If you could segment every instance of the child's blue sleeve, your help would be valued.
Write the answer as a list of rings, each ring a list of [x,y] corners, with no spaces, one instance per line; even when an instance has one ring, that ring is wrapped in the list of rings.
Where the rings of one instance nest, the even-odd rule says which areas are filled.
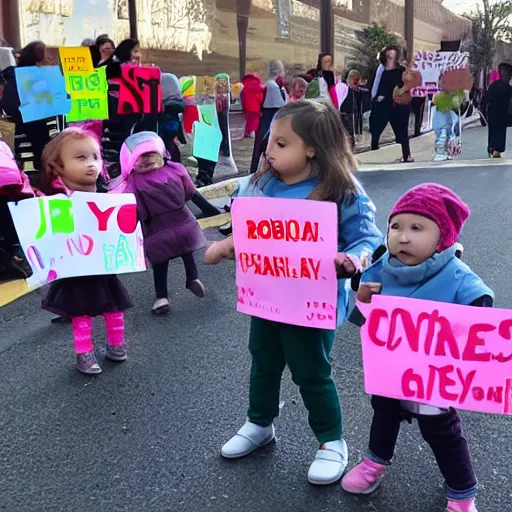
[[[354,195],[350,196],[350,201],[345,201],[342,205],[340,222],[341,222],[340,232],[341,236],[339,251],[356,257],[361,260],[372,255],[376,248],[383,244],[383,238],[382,234],[375,224],[375,213],[376,209],[373,203],[363,190],[359,188]]]
[[[470,305],[475,301],[485,296],[487,296],[494,300],[494,293],[482,280],[479,276],[472,272],[468,272],[462,279],[462,281],[457,291],[456,298],[456,303],[463,305]]]

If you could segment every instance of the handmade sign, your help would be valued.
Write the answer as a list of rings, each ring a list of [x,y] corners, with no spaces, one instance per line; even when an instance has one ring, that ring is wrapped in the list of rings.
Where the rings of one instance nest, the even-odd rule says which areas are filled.
[[[219,122],[219,127],[222,134],[222,139],[220,151],[223,156],[230,158],[232,153],[230,123],[229,117],[231,103],[230,98],[230,91],[231,87],[229,75],[224,73],[216,75],[216,99],[215,99]]]
[[[118,79],[120,84],[118,114],[151,114],[155,115],[163,111],[161,80],[161,72],[159,68],[155,67],[146,67],[130,65],[123,65],[121,68],[121,77]]]
[[[27,279],[23,286],[18,286],[20,293],[28,293],[54,280],[78,276],[116,274],[142,271],[146,269],[142,233],[137,218],[135,197],[131,194],[101,194],[76,192],[70,197],[63,195],[29,199],[8,204],[22,248],[33,271],[32,276]],[[7,303],[6,297],[0,294],[0,304]],[[16,298],[12,294],[8,297],[12,300]]]
[[[179,79],[182,94],[184,98],[186,103],[189,104],[195,103],[196,87],[196,76],[184,76]]]
[[[251,197],[235,199],[231,209],[236,260],[236,280],[238,292],[238,311],[265,319],[296,325],[334,330],[336,326],[338,285],[334,263],[338,242],[338,227],[337,208],[334,203],[306,200]]]
[[[194,137],[193,150],[193,156],[196,158],[200,158],[214,162],[218,162],[219,152],[219,148],[222,141],[222,134],[217,125],[210,125],[204,122],[198,121],[194,123],[194,129],[193,133]]]
[[[15,72],[17,88],[20,100],[20,105],[19,109],[24,123],[65,114],[69,112],[71,108],[71,102],[67,97],[64,79],[58,66],[46,66],[42,67],[32,66],[27,67],[16,67]]]
[[[512,414],[512,311],[493,308],[465,306],[406,298],[374,295],[371,304],[358,303],[358,307],[367,320],[361,330],[366,392],[371,394],[418,402],[446,408],[451,407],[473,411],[501,414]]]
[[[73,122],[91,120],[102,120],[109,117],[107,96],[108,92],[108,83],[106,77],[106,67],[100,67],[91,73],[85,72],[71,72],[65,75],[66,85],[66,89],[71,98],[72,103],[71,112],[66,116],[67,122]]]
[[[421,73],[423,81],[422,85],[413,89],[412,94],[417,97],[423,97],[430,94],[434,94],[440,90],[439,85],[439,76],[444,71],[463,68],[467,67],[469,54],[465,52],[431,52],[421,51],[416,54],[413,68]]]
[[[216,81],[215,77],[205,76],[196,77],[196,85],[195,89],[196,103],[198,105],[207,104],[211,104],[215,102],[216,88]]]
[[[85,72],[90,73],[94,71],[91,52],[89,47],[59,47],[59,53],[62,67],[64,74],[79,72]]]

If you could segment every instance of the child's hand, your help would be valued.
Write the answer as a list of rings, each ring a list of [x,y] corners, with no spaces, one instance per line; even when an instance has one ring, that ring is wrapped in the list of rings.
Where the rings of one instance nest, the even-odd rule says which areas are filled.
[[[231,236],[220,242],[215,242],[206,250],[204,258],[204,264],[217,264],[223,259],[229,259],[233,260],[235,258],[234,253],[234,246],[233,237]]]
[[[337,253],[334,262],[336,269],[338,279],[348,278],[354,275],[357,271],[361,270],[361,265],[357,259],[349,256],[344,253]]]
[[[370,303],[372,295],[381,293],[382,286],[381,283],[373,282],[366,282],[360,284],[359,288],[356,294],[356,299],[361,302],[366,303]]]

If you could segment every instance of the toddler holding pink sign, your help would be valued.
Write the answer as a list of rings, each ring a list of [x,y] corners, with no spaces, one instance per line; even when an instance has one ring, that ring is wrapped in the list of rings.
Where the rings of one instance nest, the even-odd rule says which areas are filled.
[[[304,199],[335,202],[339,206],[338,253],[335,262],[340,280],[338,290],[338,326],[344,321],[347,307],[348,295],[344,279],[355,273],[365,255],[369,256],[382,241],[382,236],[375,224],[375,207],[352,174],[357,165],[338,113],[331,104],[320,101],[297,101],[288,104],[277,112],[272,122],[264,166],[254,175],[239,181],[238,196]],[[274,421],[279,413],[279,398],[281,377],[286,365],[290,368],[293,380],[298,386],[309,415],[309,424],[319,444],[319,448],[308,473],[309,483],[326,486],[339,480],[346,468],[348,460],[347,446],[342,437],[342,414],[336,386],[333,379],[330,354],[334,343],[335,331],[280,323],[251,316],[249,347],[252,358],[248,420],[237,433],[222,448],[222,457],[233,459],[243,457],[275,440]],[[205,256],[205,263],[217,263],[224,257],[233,257],[234,245],[231,237],[211,246]]]
[[[427,183],[413,188],[400,198],[391,211],[388,223],[387,252],[364,272],[357,297],[361,302],[370,302],[373,293],[458,304],[489,307],[493,305],[493,293],[474,272],[456,256],[457,242],[464,224],[470,213],[468,206],[451,190],[439,184]],[[416,418],[423,437],[431,447],[445,481],[445,491],[448,502],[446,512],[477,512],[474,501],[477,491],[477,482],[467,442],[462,433],[461,421],[455,409],[442,409],[427,405],[378,396],[372,396],[372,406],[374,410],[367,457],[344,477],[341,485],[346,491],[356,494],[369,494],[376,490],[393,456],[402,420]]]
[[[79,371],[86,374],[98,374],[103,372],[96,359],[92,339],[92,318],[98,316],[105,317],[107,332],[107,358],[116,362],[121,362],[127,359],[126,347],[124,341],[124,310],[131,307],[132,303],[123,285],[115,275],[96,275],[63,279],[51,284],[43,303],[43,308],[56,314],[71,318],[76,356],[76,366]],[[70,195],[75,191],[86,192],[96,192],[98,176],[103,168],[99,143],[94,134],[81,128],[68,128],[54,137],[44,148],[42,157],[43,165],[43,173],[41,179],[41,191],[48,195],[62,193]]]

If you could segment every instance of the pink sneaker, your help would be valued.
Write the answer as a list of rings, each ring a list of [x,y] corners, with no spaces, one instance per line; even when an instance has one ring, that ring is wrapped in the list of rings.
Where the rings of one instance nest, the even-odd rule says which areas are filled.
[[[346,491],[353,494],[363,494],[365,495],[373,493],[378,488],[387,466],[376,463],[367,458],[365,458],[361,463],[356,466],[346,474],[342,481],[342,488]]]
[[[470,500],[458,501],[452,500],[448,500],[448,504],[447,507],[446,512],[478,512],[475,503],[474,499],[468,499]]]

